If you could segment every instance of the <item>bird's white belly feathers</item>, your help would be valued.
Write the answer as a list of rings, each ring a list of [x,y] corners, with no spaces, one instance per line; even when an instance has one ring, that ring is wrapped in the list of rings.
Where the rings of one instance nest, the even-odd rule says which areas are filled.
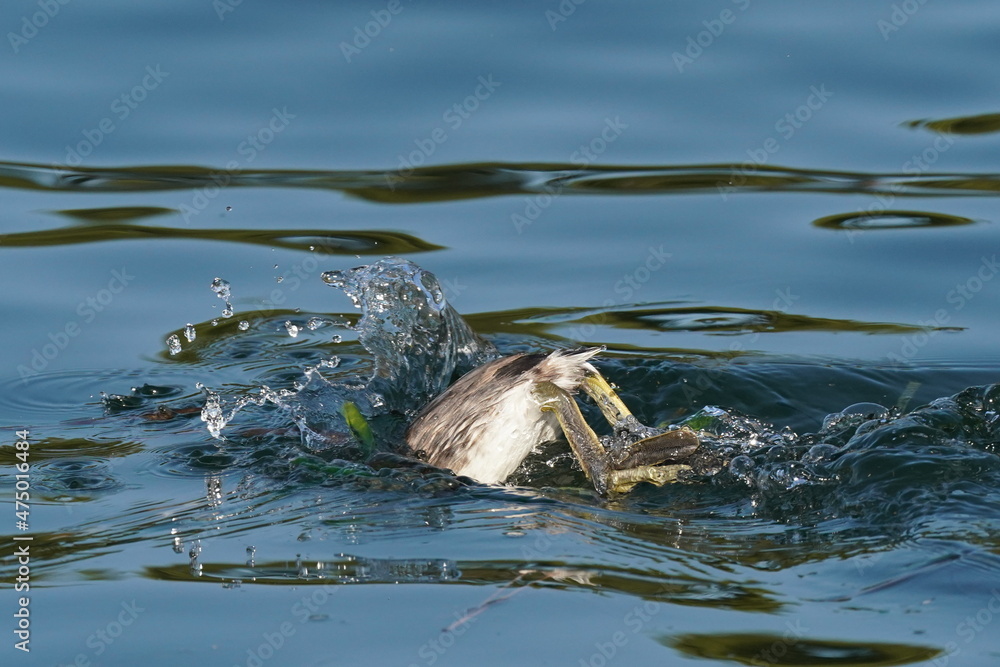
[[[465,475],[484,483],[496,483],[504,481],[520,464],[527,455],[540,443],[555,440],[558,432],[558,421],[554,413],[542,411],[532,392],[532,386],[526,383],[515,390],[518,395],[503,403],[503,409],[485,424],[482,434],[471,446],[467,458],[469,463],[454,471],[460,475]]]

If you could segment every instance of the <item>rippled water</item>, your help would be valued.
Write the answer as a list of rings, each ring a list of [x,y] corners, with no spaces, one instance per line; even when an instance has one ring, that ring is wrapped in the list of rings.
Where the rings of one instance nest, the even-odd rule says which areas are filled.
[[[987,665],[1000,658],[995,629],[1000,608],[998,421],[997,113],[994,90],[996,7],[987,1],[774,3],[510,2],[497,7],[436,2],[271,5],[186,0],[164,7],[15,1],[0,7],[5,134],[0,161],[5,370],[0,382],[0,507],[9,507],[3,534],[2,664],[564,664]],[[649,425],[689,424],[703,433],[704,455],[687,482],[600,499],[561,442],[534,453],[506,486],[480,486],[399,457],[395,446],[411,412],[460,372],[495,355],[584,345],[608,347],[595,361],[639,418]],[[414,311],[392,303],[361,321],[366,266],[392,254],[424,267],[392,279],[443,323],[454,346],[395,348],[379,333],[406,326]],[[30,655],[15,647],[16,545],[30,544]],[[30,527],[15,525],[17,431],[30,443]],[[359,438],[357,412],[373,433]]]

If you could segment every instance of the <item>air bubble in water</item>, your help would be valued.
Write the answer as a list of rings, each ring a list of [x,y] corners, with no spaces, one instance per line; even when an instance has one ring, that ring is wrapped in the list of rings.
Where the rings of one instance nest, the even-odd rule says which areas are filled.
[[[735,457],[730,461],[729,466],[730,471],[735,477],[748,484],[752,484],[753,474],[755,465],[750,457],[745,455],[740,455]]]
[[[182,349],[180,339],[176,334],[169,336],[166,340],[170,355],[175,355],[180,353]]]

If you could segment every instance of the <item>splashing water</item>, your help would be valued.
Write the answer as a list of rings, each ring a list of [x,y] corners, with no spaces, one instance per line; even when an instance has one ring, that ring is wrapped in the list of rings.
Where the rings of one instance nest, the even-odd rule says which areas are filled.
[[[227,402],[214,391],[201,387],[206,396],[202,418],[213,437],[219,438],[238,413],[247,406],[268,404],[278,407],[297,427],[307,450],[315,452],[337,447],[351,440],[352,429],[341,409],[346,402],[354,405],[367,420],[390,411],[411,415],[446,388],[455,377],[499,355],[493,346],[476,335],[446,300],[436,278],[413,263],[397,258],[386,258],[372,265],[323,274],[324,281],[343,290],[363,313],[355,327],[336,319],[310,318],[304,327],[285,320],[284,329],[292,338],[327,325],[354,329],[362,346],[372,355],[373,374],[367,381],[350,370],[337,373],[340,361],[337,356],[304,368],[302,379],[293,383],[293,389],[276,391],[262,385],[257,392],[239,396]],[[217,292],[222,299],[229,296],[229,283],[219,280]],[[332,343],[340,342],[340,335],[331,336]]]
[[[928,494],[928,502],[909,507],[941,507],[942,488],[966,490],[961,502],[969,503],[983,476],[994,476],[1000,486],[1000,385],[972,388],[905,414],[873,403],[856,404],[826,417],[817,433],[797,433],[730,410],[709,405],[677,425],[653,428],[637,423],[622,424],[602,440],[610,447],[684,425],[698,432],[702,445],[691,462],[690,479],[748,492],[753,512],[775,507],[812,512],[818,504],[827,515],[885,513],[897,512],[892,493]],[[356,364],[344,366],[336,356],[305,367],[292,389],[273,390],[266,386],[228,401],[206,388],[202,420],[217,439],[240,411],[249,405],[270,406],[296,426],[306,452],[327,452],[349,459],[361,452],[345,404],[372,423],[390,412],[410,417],[459,375],[498,356],[496,348],[476,335],[446,300],[435,277],[406,259],[386,258],[374,264],[323,274],[324,282],[345,292],[362,314],[356,325],[314,317],[301,327],[288,322],[297,334],[330,325],[353,329],[371,357],[371,376],[359,377]],[[529,461],[515,477],[533,484],[556,472]],[[388,437],[376,427],[380,442],[398,443],[399,431]],[[572,468],[571,459],[561,457],[560,468]]]
[[[415,410],[440,393],[459,375],[500,356],[494,346],[478,336],[448,303],[436,277],[413,263],[403,259],[388,257],[373,264],[344,271],[329,271],[322,275],[324,282],[345,292],[362,312],[362,317],[356,327],[359,342],[373,355],[375,371],[370,385],[387,398]]]
[[[217,297],[224,301],[225,307],[222,313],[222,318],[228,318],[233,316],[234,312],[233,307],[230,301],[231,297],[231,286],[229,282],[221,278],[217,277],[212,281],[211,287],[212,291],[216,293]]]

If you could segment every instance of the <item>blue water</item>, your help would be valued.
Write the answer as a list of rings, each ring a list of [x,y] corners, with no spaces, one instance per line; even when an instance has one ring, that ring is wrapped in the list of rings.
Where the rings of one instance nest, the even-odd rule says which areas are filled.
[[[0,506],[9,507],[2,542],[4,664],[506,664],[993,664],[1000,652],[993,628],[1000,608],[997,524],[1000,490],[989,396],[921,406],[1000,379],[996,153],[1000,123],[993,84],[999,11],[989,2],[523,2],[456,4],[422,0],[363,3],[174,2],[168,6],[11,0],[0,9],[0,93],[6,130],[0,149],[4,355],[0,392]],[[375,471],[374,479],[295,470],[280,435],[220,442],[199,418],[203,385],[230,399],[261,385],[289,388],[322,359],[338,354],[342,372],[368,377],[370,357],[348,329],[328,327],[289,336],[284,322],[358,317],[349,299],[320,280],[321,273],[372,262],[385,255],[404,256],[436,274],[450,303],[503,352],[606,344],[598,365],[646,423],[678,423],[710,405],[804,439],[823,431],[824,417],[865,401],[898,410],[874,437],[840,441],[830,486],[784,489],[727,475],[609,501],[595,496],[559,443],[538,454],[508,487],[455,486],[446,478]],[[30,536],[30,654],[16,649],[15,536]],[[18,430],[29,431],[30,529],[15,527],[15,472]],[[282,420],[267,410],[241,412],[238,428],[275,429]],[[232,319],[209,287],[217,276],[232,283]],[[774,473],[785,454],[761,451],[754,464]],[[134,395],[133,404],[108,405],[100,394]],[[180,334],[185,351],[170,356],[165,340]],[[182,411],[160,421],[146,418],[160,406]]]

